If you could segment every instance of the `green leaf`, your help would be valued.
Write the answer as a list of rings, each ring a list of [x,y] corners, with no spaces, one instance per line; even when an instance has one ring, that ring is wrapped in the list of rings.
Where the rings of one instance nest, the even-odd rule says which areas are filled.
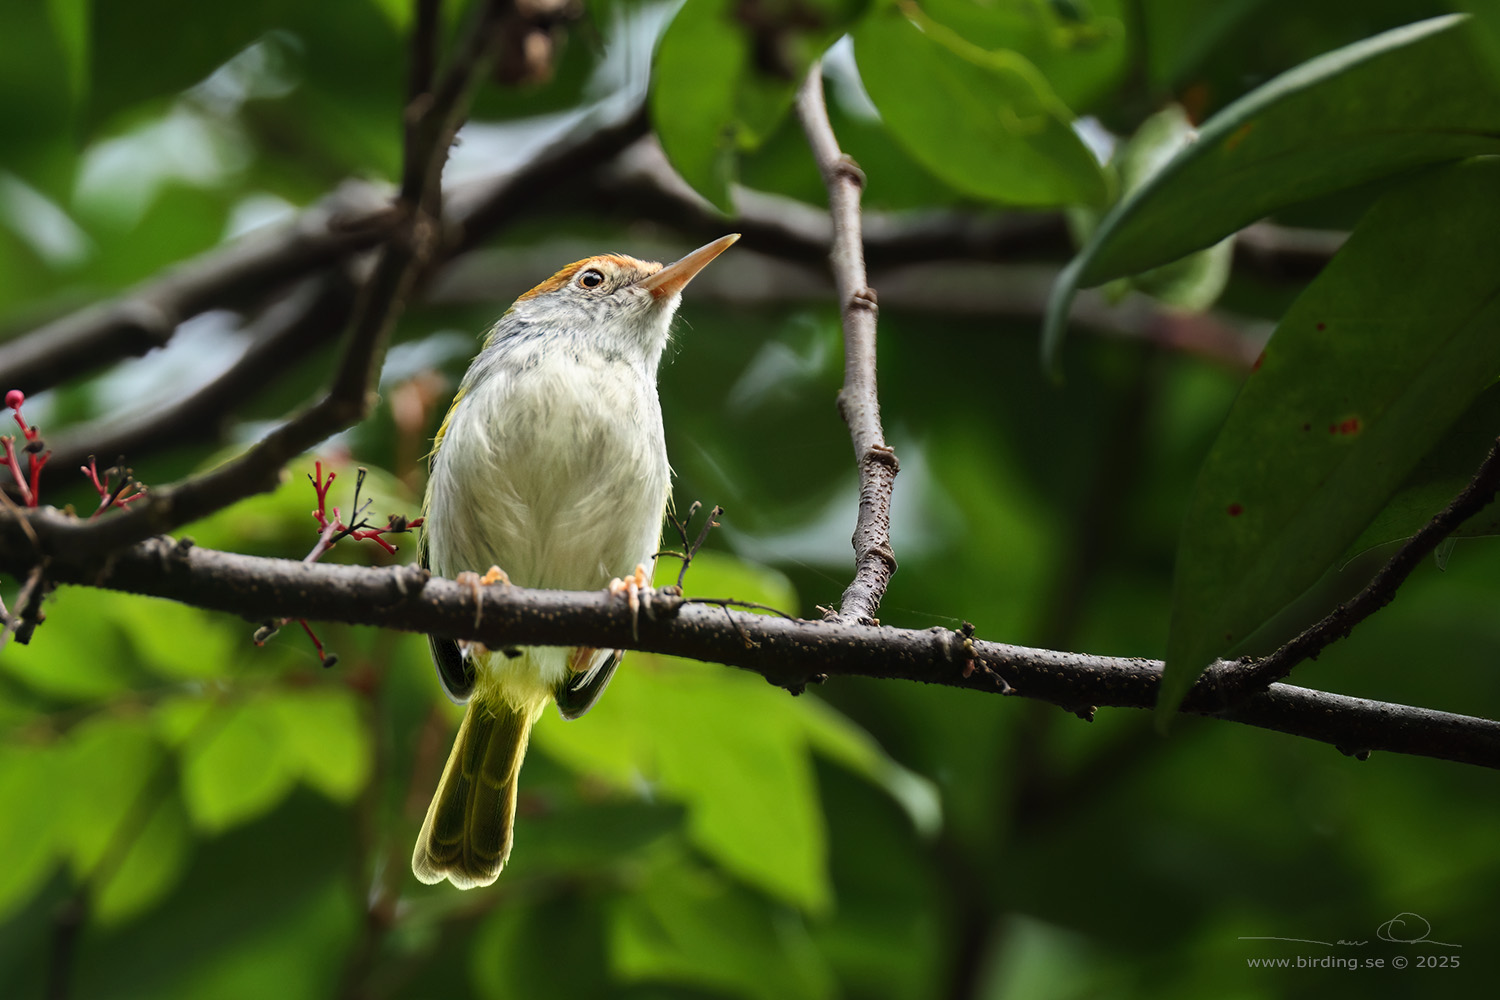
[[[638,790],[645,778],[665,797],[688,806],[688,838],[727,871],[777,897],[814,912],[825,912],[831,903],[825,828],[809,751],[810,731],[835,744],[832,725],[825,716],[809,721],[811,700],[793,698],[753,674],[713,667],[669,657],[631,653],[600,704],[578,723],[563,725],[549,715],[533,734],[534,742],[555,759],[626,791]],[[690,595],[738,598],[794,611],[795,607],[788,583],[780,574],[714,552],[697,555],[685,579]],[[669,560],[662,560],[661,580],[676,579]]]
[[[920,28],[894,5],[872,13],[853,31],[856,56],[862,79],[887,128],[915,160],[958,191],[1007,205],[1052,206],[1076,202],[1100,203],[1106,195],[1105,181],[1095,158],[1071,128],[1072,115],[1032,64],[1016,52],[983,50],[935,22],[925,21]]]
[[[69,700],[89,700],[107,697],[129,687],[133,679],[129,658],[120,655],[120,638],[113,621],[124,606],[134,603],[130,596],[112,592],[64,587],[48,597],[45,610],[52,622],[68,625],[44,624],[36,630],[28,647],[10,644],[3,661],[3,670],[39,692]]]
[[[58,792],[67,786],[59,784],[59,755],[53,745],[6,742],[0,752],[0,815],[6,818],[0,825],[0,856],[6,860],[0,867],[0,918],[4,918],[28,899],[51,873],[59,854],[58,842],[61,838],[62,805],[67,799]]]
[[[253,698],[242,703],[220,705],[215,710],[215,717],[200,728],[182,750],[182,781],[184,798],[195,827],[217,833],[269,811],[292,789],[298,775],[300,761],[291,753],[278,705],[271,699]]]
[[[282,723],[284,744],[289,766],[296,769],[307,783],[336,801],[349,802],[365,787],[370,775],[373,753],[372,740],[357,694],[346,688],[325,687],[295,690],[276,695],[269,701]]]
[[[149,803],[143,796],[151,795],[147,788],[166,759],[147,718],[139,716],[123,717],[95,716],[72,731],[68,737],[66,758],[59,760],[56,779],[75,871],[82,877],[90,877],[112,846],[141,818],[133,814]]]
[[[157,736],[168,747],[178,748],[198,733],[201,726],[207,725],[207,718],[217,707],[213,700],[199,695],[172,695],[163,698],[152,708]]]
[[[756,1000],[814,1000],[835,995],[833,978],[799,920],[771,912],[762,902],[707,870],[696,868],[686,859],[669,858],[658,864],[645,887],[622,896],[610,916],[610,961],[615,976],[630,981],[664,981],[694,985]]]
[[[75,102],[83,99],[88,89],[89,36],[90,6],[88,0],[47,0],[48,14],[59,45],[62,49],[72,97]]]
[[[1422,460],[1387,504],[1344,554],[1344,560],[1377,546],[1411,537],[1452,501],[1469,482],[1500,434],[1500,385],[1492,385],[1482,393],[1465,414],[1457,421],[1441,443]],[[1500,534],[1500,504],[1492,503],[1457,527],[1451,537],[1474,537]]]
[[[1372,208],[1339,253],[1287,313],[1237,400],[1200,473],[1184,524],[1176,571],[1174,609],[1159,713],[1171,713],[1202,670],[1317,580],[1359,535],[1411,472],[1500,371],[1500,242],[1493,237],[1500,228],[1500,158],[1479,158],[1424,173],[1392,191]]]
[[[1227,285],[1233,258],[1233,236],[1212,246],[1129,278],[1129,285],[1165,303],[1188,310],[1200,311],[1212,306]],[[1119,175],[1123,198],[1128,198],[1148,182],[1183,149],[1192,143],[1195,133],[1181,105],[1173,104],[1146,119],[1127,143],[1122,146],[1114,160]]]
[[[1058,3],[1042,0],[922,0],[921,12],[979,47],[1015,51],[1034,64],[1068,107],[1082,109],[1103,97],[1118,81],[1126,67],[1128,49],[1122,0],[1093,0]]]
[[[534,741],[555,759],[625,790],[638,789],[643,778],[659,788],[661,795],[687,805],[690,840],[728,871],[771,894],[808,909],[825,911],[832,897],[826,870],[826,839],[814,776],[793,699],[755,676],[657,656],[630,654],[604,699],[579,724],[563,726],[550,716],[535,730]]]
[[[6,95],[0,106],[0,170],[16,172],[53,197],[63,196],[71,179],[71,131],[76,119],[84,75],[78,69],[80,35],[76,28],[77,2],[40,3],[34,2],[0,4],[0,93]]]
[[[117,868],[108,873],[92,898],[92,912],[103,925],[116,925],[126,921],[145,910],[163,896],[176,884],[186,867],[192,845],[191,833],[179,799],[168,787],[138,831],[134,831]]]
[[[755,150],[771,133],[790,107],[804,71],[865,7],[865,0],[817,0],[811,3],[794,4],[770,0],[754,21],[737,0],[696,0],[683,4],[663,36],[654,58],[650,105],[656,133],[671,163],[692,187],[724,212],[733,211],[729,195],[739,153]]]
[[[470,953],[472,979],[479,996],[504,1000],[520,997],[544,997],[550,1000],[591,1000],[611,994],[605,951],[605,913],[592,894],[566,892],[537,899],[526,897],[509,900],[481,924]],[[558,961],[557,943],[566,942],[566,960]]]
[[[804,699],[803,721],[809,743],[822,754],[883,789],[906,811],[916,829],[925,836],[937,835],[942,825],[941,795],[933,782],[893,760],[870,734],[824,702],[814,699]]]
[[[161,676],[172,679],[194,679],[224,675],[230,661],[236,641],[235,630],[240,630],[239,642],[246,642],[243,627],[230,619],[171,601],[150,599],[132,595],[126,600],[111,603],[110,610],[116,623],[129,640],[142,664]]]
[[[1280,76],[1225,109],[1204,125],[1197,139],[1138,190],[1115,206],[1054,286],[1043,338],[1043,358],[1053,362],[1064,334],[1068,309],[1077,288],[1155,267],[1216,243],[1245,225],[1280,208],[1420,166],[1500,150],[1500,101],[1461,16],[1445,16],[1412,24],[1320,56]]]

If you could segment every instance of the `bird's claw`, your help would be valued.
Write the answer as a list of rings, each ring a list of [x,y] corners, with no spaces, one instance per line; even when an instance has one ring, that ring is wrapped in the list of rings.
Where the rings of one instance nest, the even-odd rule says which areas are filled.
[[[478,628],[482,619],[481,587],[501,583],[508,586],[512,583],[505,572],[497,566],[492,565],[486,573],[481,575],[468,571],[459,572],[454,581],[459,584],[469,587],[474,597],[475,606],[474,619],[474,626]]]
[[[608,584],[608,592],[615,596],[625,595],[630,610],[633,639],[639,640],[639,615],[643,602],[646,608],[648,616],[654,617],[651,601],[653,590],[649,571],[644,564],[638,564],[634,573],[624,578],[615,578]]]

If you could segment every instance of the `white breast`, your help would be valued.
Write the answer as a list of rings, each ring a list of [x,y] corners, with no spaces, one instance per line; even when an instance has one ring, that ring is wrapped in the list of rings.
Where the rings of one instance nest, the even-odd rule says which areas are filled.
[[[431,570],[449,578],[465,570],[481,573],[498,564],[517,585],[556,589],[597,589],[641,564],[652,565],[670,482],[654,374],[593,354],[552,357],[503,370],[494,365],[458,403],[432,466],[426,527]]]

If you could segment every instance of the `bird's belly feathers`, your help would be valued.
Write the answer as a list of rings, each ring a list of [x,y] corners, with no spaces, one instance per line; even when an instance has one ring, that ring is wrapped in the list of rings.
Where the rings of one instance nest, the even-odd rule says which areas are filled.
[[[426,528],[431,569],[445,577],[499,565],[516,585],[556,589],[596,589],[633,571],[638,562],[649,565],[658,546],[669,477],[655,384],[633,369],[623,379],[617,365],[609,371],[572,359],[503,376],[508,384],[495,391],[466,395],[456,407],[432,466]]]

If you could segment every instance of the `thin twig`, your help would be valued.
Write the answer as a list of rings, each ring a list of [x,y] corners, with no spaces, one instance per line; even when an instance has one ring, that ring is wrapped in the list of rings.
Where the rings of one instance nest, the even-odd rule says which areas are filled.
[[[828,191],[833,233],[830,260],[840,301],[845,341],[845,382],[838,396],[839,410],[849,427],[860,474],[859,512],[852,540],[856,558],[856,574],[844,593],[838,615],[840,621],[873,622],[890,579],[898,566],[889,540],[891,495],[899,465],[894,450],[886,444],[881,426],[876,369],[876,295],[867,283],[863,254],[860,207],[864,176],[854,161],[842,153],[830,125],[824,100],[820,64],[812,65],[796,99],[797,112]]]
[[[1500,439],[1497,439],[1470,482],[1448,505],[1402,546],[1361,591],[1304,631],[1267,656],[1221,672],[1220,680],[1228,679],[1241,698],[1287,676],[1295,667],[1306,659],[1315,658],[1330,644],[1349,635],[1355,626],[1389,603],[1411,572],[1464,522],[1488,505],[1500,489]]]
[[[683,591],[685,577],[692,562],[713,528],[720,526],[717,518],[725,512],[721,506],[715,505],[709,513],[696,539],[691,541],[688,534],[688,526],[702,506],[701,501],[694,500],[689,507],[685,516],[681,521],[669,512],[668,519],[678,533],[683,545],[683,551],[679,552],[668,550],[655,553],[656,558],[664,555],[680,558],[681,565],[675,586],[679,594]]]
[[[442,4],[441,0],[415,0],[413,23],[411,30],[407,84],[408,115],[412,110],[412,104],[429,95],[438,62],[440,17]]]
[[[18,644],[27,645],[36,629],[45,617],[41,611],[43,600],[50,587],[44,575],[45,564],[39,562],[31,570],[17,598],[11,630]]]
[[[3,649],[12,634],[16,634],[18,643],[26,644],[36,624],[30,619],[38,613],[43,586],[43,565],[37,564],[30,571],[17,597],[15,613],[6,613],[0,628],[0,649]],[[22,628],[26,630],[24,638],[20,635]]]
[[[706,598],[696,597],[690,598],[684,597],[682,602],[686,604],[699,603],[712,604],[724,607],[735,607],[750,610],[766,611],[790,621],[798,620],[794,616],[774,607],[760,603],[730,598]]]

